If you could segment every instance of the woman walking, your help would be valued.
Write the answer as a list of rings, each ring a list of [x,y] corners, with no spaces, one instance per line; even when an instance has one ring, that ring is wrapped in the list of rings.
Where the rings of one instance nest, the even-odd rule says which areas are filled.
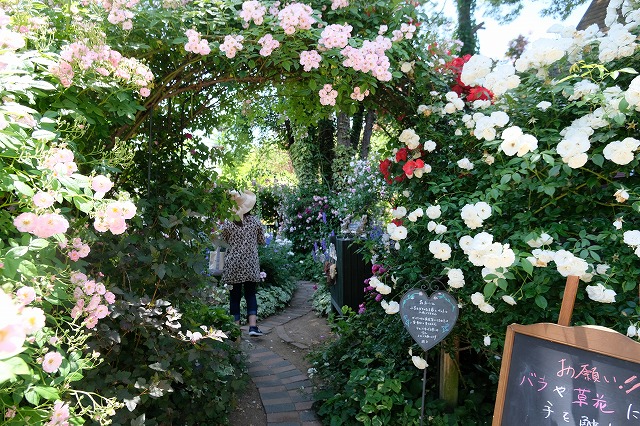
[[[246,302],[250,336],[262,336],[263,332],[257,327],[257,310],[256,287],[260,279],[260,265],[258,253],[258,245],[265,244],[264,232],[260,221],[249,213],[256,203],[256,195],[250,191],[246,190],[242,193],[232,192],[232,196],[237,205],[235,212],[239,220],[225,221],[221,227],[221,236],[229,244],[230,248],[226,256],[221,281],[225,284],[232,286],[230,293],[230,314],[234,316],[236,323],[240,324],[240,305],[243,289]]]

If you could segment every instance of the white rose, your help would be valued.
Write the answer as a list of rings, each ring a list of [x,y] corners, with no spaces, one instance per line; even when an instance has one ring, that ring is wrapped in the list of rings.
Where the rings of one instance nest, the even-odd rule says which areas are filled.
[[[623,241],[628,245],[633,247],[638,246],[640,245],[640,231],[638,230],[632,230],[628,231],[625,231],[623,235]]]
[[[615,298],[616,294],[614,290],[607,289],[603,284],[599,283],[594,286],[587,286],[586,289],[589,298],[595,301],[603,303],[610,303],[615,302]]]
[[[514,306],[512,305],[516,305],[516,301],[515,300],[512,296],[508,295],[503,295],[502,298],[502,300],[506,302],[508,304]]]
[[[387,314],[394,314],[398,312],[399,312],[399,306],[398,302],[393,301],[389,303],[388,304],[385,300],[381,300],[381,305]]]
[[[431,206],[426,209],[426,214],[428,218],[433,219],[438,219],[441,215],[441,209],[440,205],[433,205],[435,206]]]
[[[485,300],[483,294],[479,292],[475,292],[475,293],[471,295],[471,300],[474,305],[478,306],[483,303],[485,303]]]
[[[419,369],[423,370],[428,366],[427,362],[424,358],[417,356],[412,356],[412,361],[415,367]]]
[[[490,346],[491,342],[491,337],[489,335],[485,335],[487,336],[484,336],[483,343],[485,346]]]
[[[483,303],[478,306],[478,307],[482,312],[487,313],[491,313],[495,312],[495,308],[491,305],[487,303]]]

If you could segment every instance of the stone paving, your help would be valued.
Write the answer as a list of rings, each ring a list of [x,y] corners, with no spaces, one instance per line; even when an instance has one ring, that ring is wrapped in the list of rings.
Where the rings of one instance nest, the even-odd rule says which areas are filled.
[[[267,425],[272,426],[322,426],[311,407],[313,400],[311,383],[306,373],[299,370],[289,361],[267,347],[266,342],[262,342],[260,338],[252,338],[249,343],[243,346],[248,353],[248,366],[249,374],[257,387],[267,416]],[[304,350],[307,346],[288,337],[283,325],[312,311],[311,299],[314,283],[301,281],[289,305],[283,312],[260,321],[260,329],[266,334],[276,332],[279,338],[290,344]],[[248,327],[243,327],[244,333],[248,332]]]

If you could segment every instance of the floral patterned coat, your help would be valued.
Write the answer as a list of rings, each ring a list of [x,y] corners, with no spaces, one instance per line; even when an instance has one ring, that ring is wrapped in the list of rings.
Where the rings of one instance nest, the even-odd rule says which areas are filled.
[[[265,244],[265,240],[264,231],[260,222],[257,218],[245,213],[241,223],[230,221],[225,221],[221,227],[221,232],[222,238],[231,246],[225,257],[224,269],[222,275],[221,281],[226,284],[232,284],[246,282],[260,282],[260,265],[258,253],[258,245]]]

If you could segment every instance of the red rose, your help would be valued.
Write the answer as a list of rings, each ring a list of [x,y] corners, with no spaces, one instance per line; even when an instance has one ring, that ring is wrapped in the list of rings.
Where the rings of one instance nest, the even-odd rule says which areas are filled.
[[[476,100],[493,100],[493,93],[489,90],[481,86],[477,86],[470,89],[467,97],[467,101],[472,102]]]
[[[405,161],[407,160],[408,149],[406,147],[402,147],[404,148],[399,149],[396,154],[396,162]]]
[[[379,168],[380,171],[386,179],[389,175],[389,168],[391,164],[391,160],[387,158],[387,159],[380,161]]]

